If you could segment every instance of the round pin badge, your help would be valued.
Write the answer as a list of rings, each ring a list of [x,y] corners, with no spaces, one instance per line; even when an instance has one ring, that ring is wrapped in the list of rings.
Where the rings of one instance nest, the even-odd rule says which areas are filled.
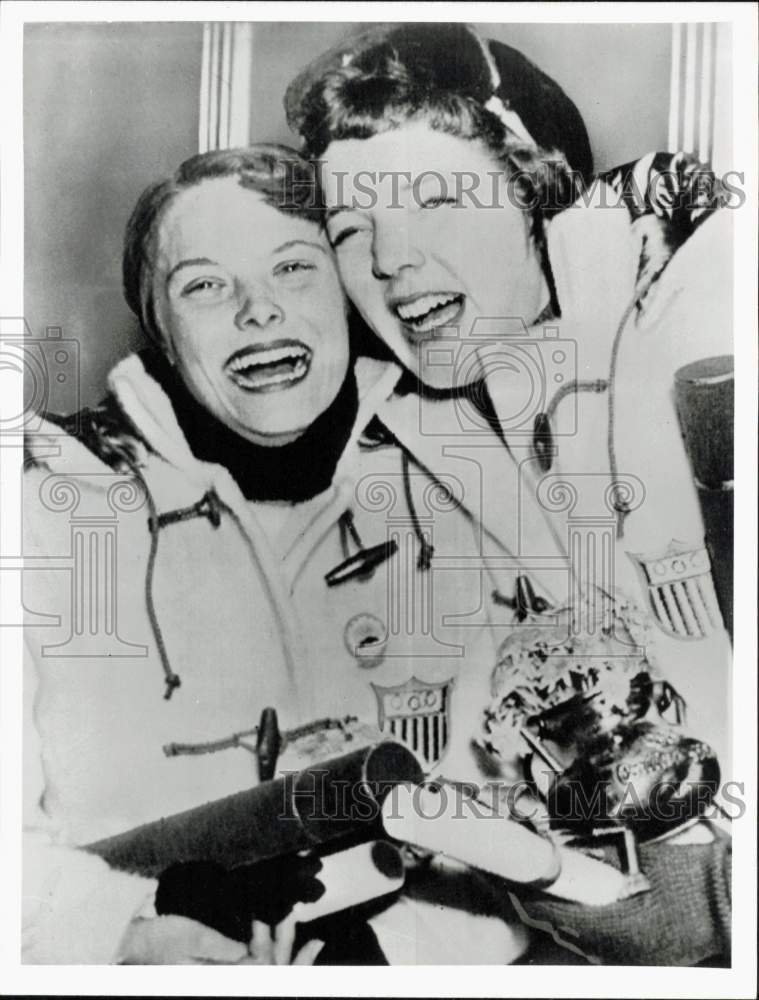
[[[344,633],[344,639],[346,647],[350,653],[356,660],[358,666],[365,669],[375,667],[381,664],[384,660],[388,637],[386,624],[377,617],[369,613],[361,613],[350,619],[346,625]]]

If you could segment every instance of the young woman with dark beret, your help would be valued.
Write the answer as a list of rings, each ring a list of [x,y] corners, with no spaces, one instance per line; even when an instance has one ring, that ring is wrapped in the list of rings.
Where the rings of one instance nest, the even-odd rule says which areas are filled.
[[[705,538],[705,522],[675,403],[676,372],[693,362],[691,383],[726,384],[731,372],[731,241],[727,191],[713,175],[686,155],[654,154],[595,178],[587,134],[576,107],[554,82],[519,52],[462,24],[371,25],[313,62],[292,83],[284,100],[291,126],[302,136],[304,153],[320,161],[327,208],[327,230],[347,293],[366,322],[406,369],[406,380],[381,412],[384,423],[436,473],[462,475],[476,467],[485,501],[469,513],[481,527],[483,554],[517,559],[530,588],[493,590],[492,600],[528,626],[552,627],[561,608],[571,633],[606,628],[622,606],[640,606],[650,628],[644,651],[688,703],[688,725],[717,751],[724,777],[730,776],[730,698],[729,593],[716,594],[711,564],[721,539]],[[691,964],[726,951],[727,923],[708,918],[706,892],[726,892],[694,881],[681,893],[668,893],[660,871],[648,903],[626,904],[625,916],[568,908],[558,914],[567,927],[583,925],[587,953],[606,960]],[[664,872],[720,869],[726,841],[703,823],[690,831],[702,846],[659,844],[653,858],[666,858]],[[599,934],[604,921],[618,929],[633,912],[632,933]],[[667,895],[680,898],[683,919],[665,903]],[[552,920],[550,905],[533,911]]]

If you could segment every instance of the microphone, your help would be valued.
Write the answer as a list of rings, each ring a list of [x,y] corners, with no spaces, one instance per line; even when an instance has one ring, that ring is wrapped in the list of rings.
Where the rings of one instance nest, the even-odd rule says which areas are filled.
[[[706,545],[712,564],[712,574],[719,604],[725,626],[732,640],[733,622],[733,533],[734,511],[733,485],[734,467],[734,388],[733,355],[726,355],[698,360],[679,369],[675,374],[675,400],[686,449],[696,486],[704,524]]]

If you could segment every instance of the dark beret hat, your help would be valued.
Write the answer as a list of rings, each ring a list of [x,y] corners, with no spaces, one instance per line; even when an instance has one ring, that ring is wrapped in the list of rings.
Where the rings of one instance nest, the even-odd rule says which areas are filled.
[[[469,25],[457,23],[374,24],[347,38],[308,65],[291,83],[285,95],[285,108],[290,128],[302,134],[307,125],[307,112],[325,77],[348,64],[364,72],[364,86],[382,90],[379,69],[389,58],[402,65],[417,95],[424,100],[450,92],[486,105],[493,96],[500,98],[506,109],[516,113],[538,146],[563,152],[571,166],[587,179],[592,175],[593,164],[588,136],[581,114],[559,85],[517,50],[500,42],[483,40]]]

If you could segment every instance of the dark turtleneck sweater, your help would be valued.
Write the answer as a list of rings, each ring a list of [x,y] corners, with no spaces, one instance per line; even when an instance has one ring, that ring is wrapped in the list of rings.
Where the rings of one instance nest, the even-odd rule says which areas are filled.
[[[194,456],[201,461],[218,464],[227,468],[248,500],[300,502],[313,498],[330,487],[337,464],[351,433],[358,410],[358,397],[354,370],[351,362],[344,381],[334,400],[300,437],[286,445],[266,446],[253,443],[230,429],[198,403],[166,360],[155,351],[150,350],[140,354],[146,371],[158,382],[169,397],[179,424]]]

